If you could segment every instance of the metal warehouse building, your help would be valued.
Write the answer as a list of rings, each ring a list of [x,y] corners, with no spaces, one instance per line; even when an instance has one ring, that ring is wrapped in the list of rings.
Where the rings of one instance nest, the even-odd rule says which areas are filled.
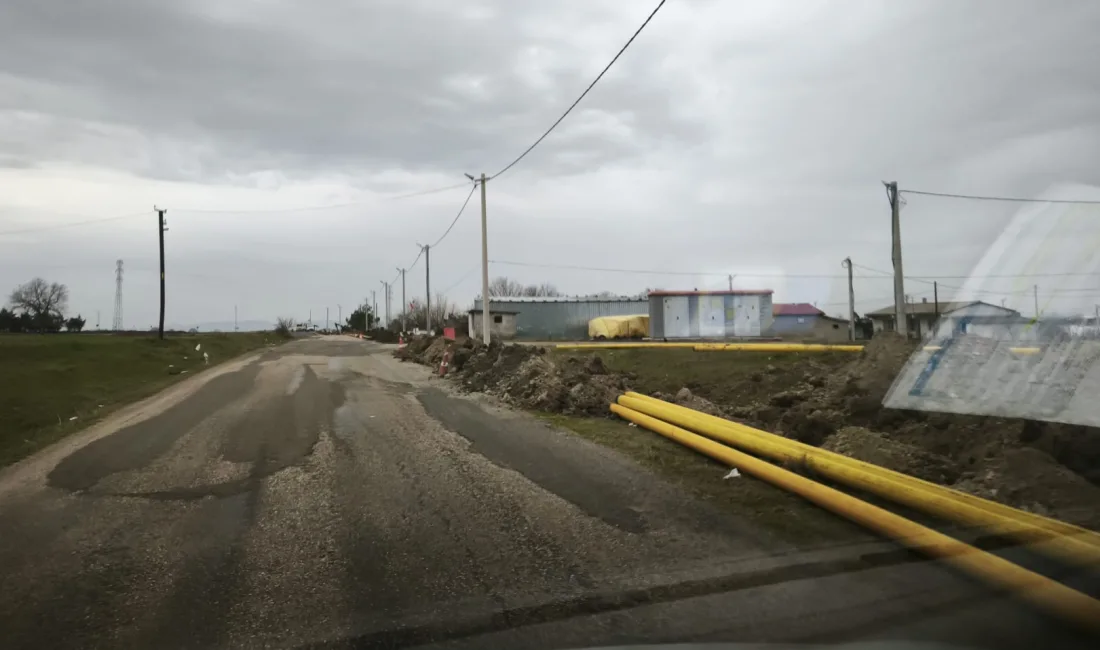
[[[654,291],[649,293],[650,336],[655,339],[696,338],[724,338],[759,337],[772,326],[772,290],[733,290],[729,291]]]
[[[490,309],[516,313],[516,338],[531,340],[583,340],[588,338],[588,321],[603,316],[646,314],[649,310],[649,302],[644,298],[615,297],[609,299],[581,297],[501,297],[490,299]],[[482,307],[482,300],[476,299],[474,309],[480,311]]]

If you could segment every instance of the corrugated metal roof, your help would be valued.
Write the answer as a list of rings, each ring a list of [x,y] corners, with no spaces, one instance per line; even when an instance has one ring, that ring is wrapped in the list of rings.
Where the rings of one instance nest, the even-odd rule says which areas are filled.
[[[758,290],[718,290],[710,291],[688,290],[684,291],[668,290],[653,291],[649,292],[649,296],[681,296],[704,295],[770,295],[774,292],[769,289],[762,289]]]
[[[773,303],[773,315],[778,316],[818,316],[825,315],[823,311],[808,303]]]
[[[1007,312],[1013,311],[981,301],[962,301],[960,302],[939,302],[938,307],[939,314],[942,314],[975,304],[984,304],[999,309],[1003,309]],[[936,302],[906,303],[906,313],[911,314],[935,314],[937,310]],[[884,316],[893,317],[895,313],[895,306],[891,305],[874,311],[867,312],[866,316]]]

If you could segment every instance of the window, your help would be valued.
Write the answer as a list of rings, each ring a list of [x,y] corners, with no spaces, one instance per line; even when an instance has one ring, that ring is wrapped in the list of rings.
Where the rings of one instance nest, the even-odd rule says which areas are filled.
[[[805,318],[803,317],[798,317],[797,319],[797,323],[805,323]]]
[[[503,321],[503,316],[501,315],[494,315],[493,318],[493,322],[497,324],[501,324]]]

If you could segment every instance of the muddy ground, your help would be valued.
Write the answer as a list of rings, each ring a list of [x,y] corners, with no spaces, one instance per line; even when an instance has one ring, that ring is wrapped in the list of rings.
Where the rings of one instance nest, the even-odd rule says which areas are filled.
[[[1011,505],[1100,530],[1100,429],[1026,420],[888,409],[882,407],[883,398],[913,350],[914,344],[890,335],[877,337],[859,354],[780,354],[719,352],[697,353],[687,350],[626,350],[563,353],[538,347],[495,343],[487,347],[471,340],[413,339],[398,357],[438,367],[449,351],[448,376],[465,390],[489,394],[518,407],[554,413],[609,417],[608,404],[625,390],[635,390]]]

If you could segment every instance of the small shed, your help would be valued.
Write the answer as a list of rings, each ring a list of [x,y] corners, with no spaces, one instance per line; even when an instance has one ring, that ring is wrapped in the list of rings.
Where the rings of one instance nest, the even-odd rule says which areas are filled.
[[[823,342],[843,342],[849,339],[849,322],[843,319],[831,317],[810,303],[773,303],[773,324],[768,334],[785,338],[821,340]]]
[[[516,338],[517,328],[517,316],[519,312],[515,311],[494,309],[490,304],[489,316],[492,320],[489,327],[491,340],[510,340]],[[478,339],[482,338],[482,321],[483,313],[481,309],[470,309],[468,313],[468,323],[470,336]]]
[[[733,290],[728,291],[653,291],[649,293],[650,337],[657,339],[713,339],[759,337],[772,327],[772,290]]]

